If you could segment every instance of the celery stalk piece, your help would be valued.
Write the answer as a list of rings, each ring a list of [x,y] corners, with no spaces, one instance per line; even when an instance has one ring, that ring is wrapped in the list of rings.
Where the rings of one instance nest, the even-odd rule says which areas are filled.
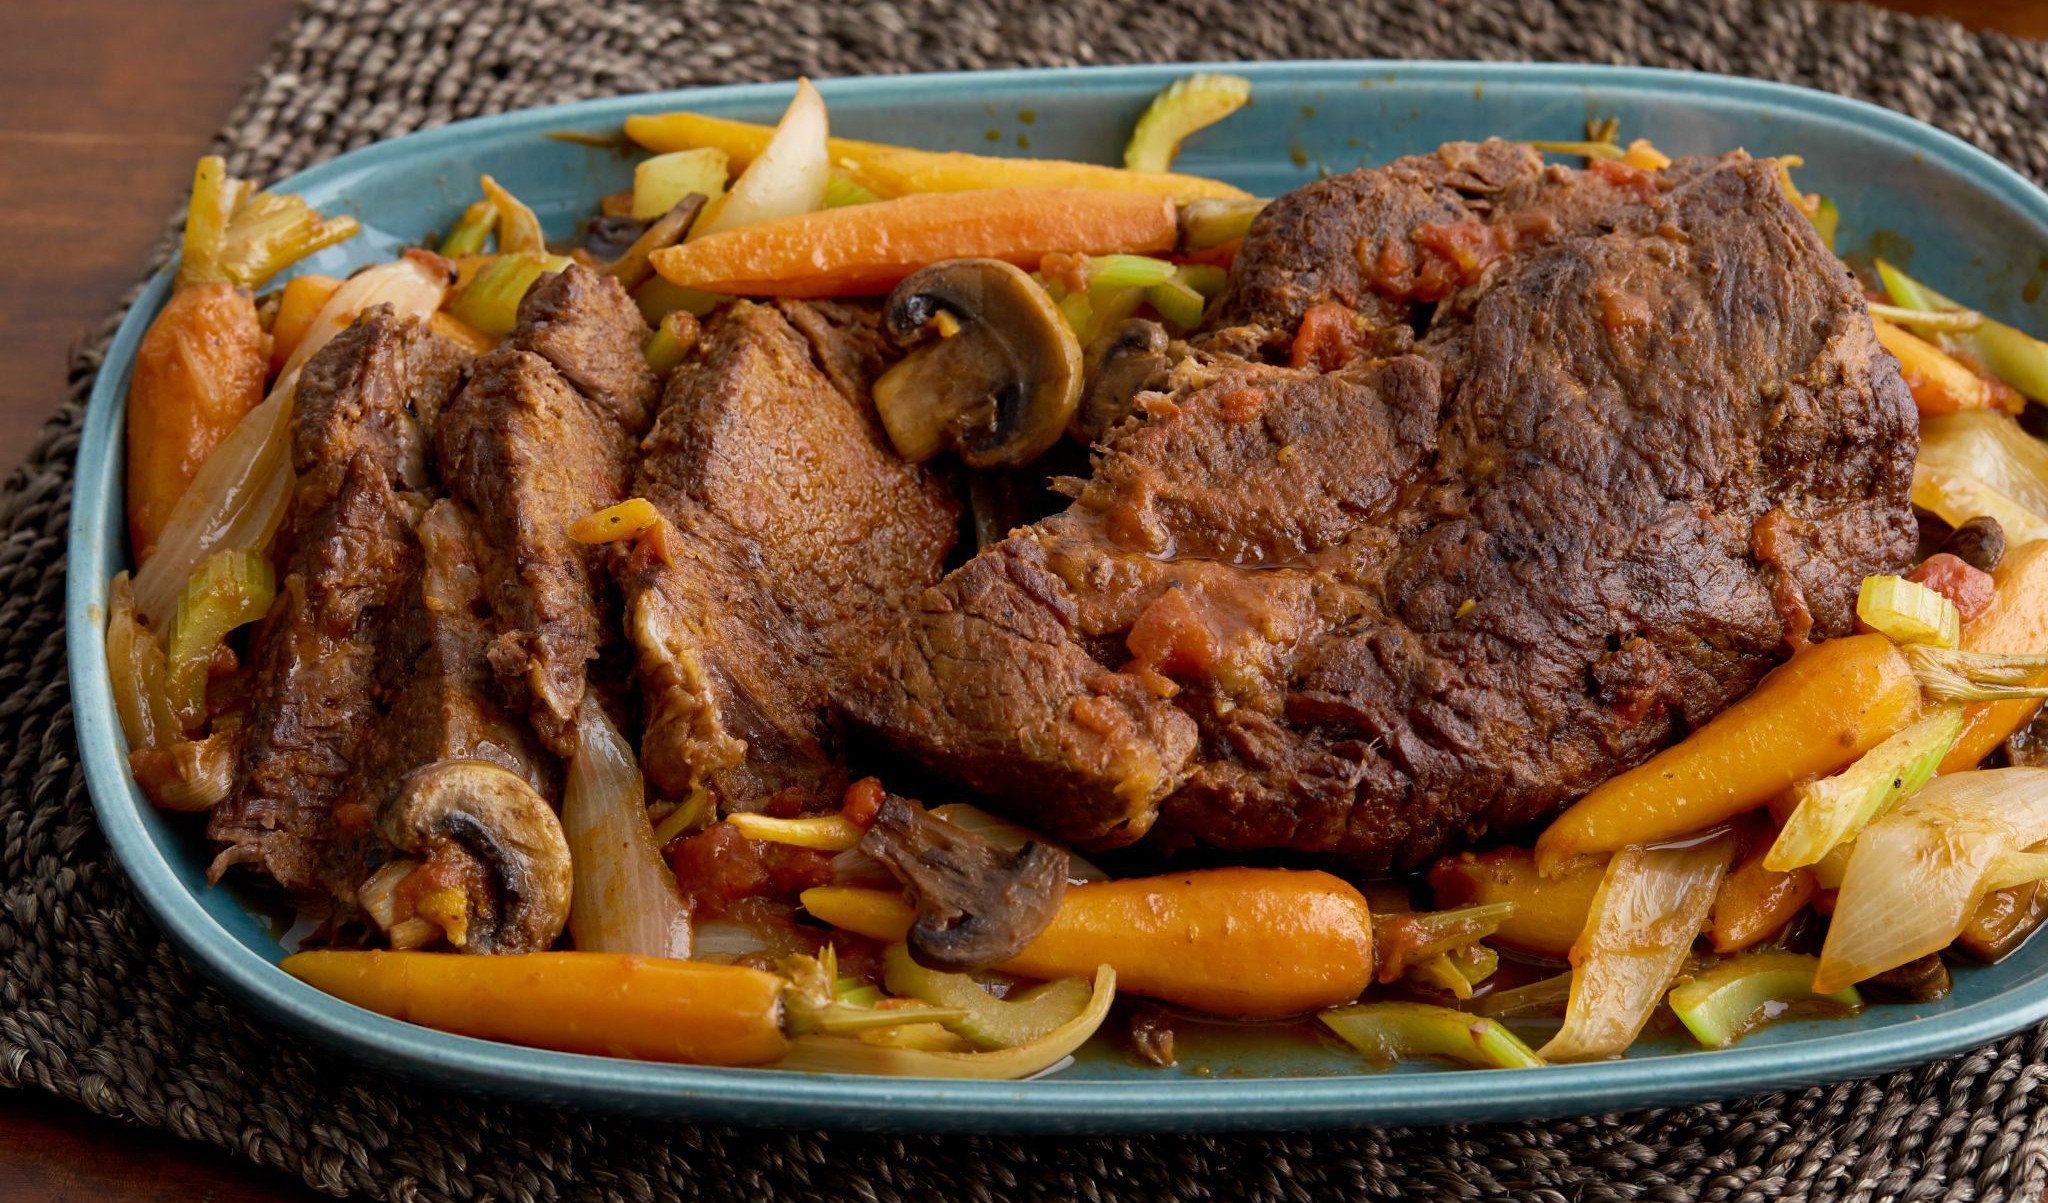
[[[1929,781],[1963,729],[1963,706],[1942,705],[1869,751],[1843,773],[1799,787],[1798,804],[1763,861],[1766,869],[1783,872],[1819,862],[1837,847],[1850,840],[1871,821]]]
[[[1124,155],[1125,166],[1132,171],[1169,172],[1183,139],[1220,121],[1244,107],[1250,101],[1251,81],[1243,76],[1201,72],[1175,81],[1157,95],[1137,121]]]
[[[453,316],[487,335],[501,337],[510,333],[517,323],[518,308],[525,295],[544,273],[564,271],[571,262],[567,257],[523,252],[500,254],[479,271],[447,307]]]
[[[221,277],[242,288],[259,288],[278,272],[305,257],[353,236],[360,229],[356,220],[347,217],[325,218],[300,198],[263,192],[254,194],[230,220],[224,232],[217,263]]]
[[[823,815],[804,818],[777,818],[759,813],[737,812],[728,816],[727,821],[746,838],[824,851],[841,852],[858,845],[866,832],[840,815]]]
[[[1001,1000],[992,996],[967,975],[936,971],[915,963],[904,944],[892,944],[884,951],[885,985],[893,994],[960,1011],[961,1017],[945,1022],[945,1026],[984,1051],[1028,1045],[1078,1017],[1090,1003],[1091,991],[1087,978],[1069,978],[1038,986]]]
[[[219,260],[227,228],[235,203],[235,182],[227,174],[224,159],[209,155],[201,158],[196,167],[181,248],[181,260],[175,283],[180,288],[217,281],[224,278],[220,273]]]
[[[1206,306],[1206,298],[1177,278],[1146,289],[1146,299],[1168,322],[1184,330],[1191,330],[1200,325]]]
[[[1926,644],[1953,649],[1959,645],[1961,621],[1959,611],[1949,599],[1927,586],[1892,575],[1871,575],[1862,580],[1857,605],[1857,616],[1863,623],[1901,644]]]
[[[1087,260],[1086,279],[1090,290],[1098,286],[1129,286],[1148,287],[1166,283],[1176,277],[1175,265],[1165,260],[1152,257],[1132,254],[1112,254],[1092,257]]]
[[[630,215],[637,220],[652,221],[667,213],[686,196],[696,192],[712,202],[725,194],[729,172],[729,157],[725,151],[708,147],[657,155],[638,164],[635,169]]]
[[[248,548],[218,551],[203,562],[183,593],[171,624],[167,643],[168,689],[174,708],[186,732],[196,731],[206,720],[206,685],[215,652],[229,631],[265,616],[276,594],[275,580],[269,557]]]
[[[1188,252],[1210,249],[1246,237],[1254,220],[1269,202],[1264,199],[1203,198],[1185,203],[1179,209],[1179,249]]]
[[[2048,404],[2048,343],[1987,317],[1977,329],[1958,339],[1986,369],[2034,401]],[[1875,264],[1888,295],[1898,306],[1921,311],[1962,310],[1967,308],[1923,285],[1881,258]]]
[[[1479,942],[1499,929],[1500,924],[1514,913],[1514,903],[1505,901],[1444,911],[1422,912],[1388,912],[1375,914],[1372,919],[1378,980],[1389,983],[1403,975],[1410,966]]]
[[[1228,281],[1228,273],[1222,268],[1205,264],[1183,264],[1177,270],[1177,278],[1205,298],[1212,299],[1223,291]]]
[[[1322,1012],[1317,1018],[1371,1061],[1384,1064],[1417,1059],[1443,1060],[1478,1068],[1525,1068],[1545,1065],[1544,1060],[1496,1020],[1429,1004],[1389,1001],[1363,1004]]]
[[[1561,1018],[1567,1011],[1573,974],[1567,971],[1553,976],[1508,989],[1492,991],[1478,998],[1471,1007],[1475,1013],[1494,1018],[1515,1018],[1524,1017]]]
[[[495,202],[486,197],[471,204],[443,238],[438,249],[440,254],[450,258],[482,253],[488,239],[496,227],[499,215]]]
[[[892,1048],[826,1035],[801,1035],[792,1041],[789,1053],[773,1067],[808,1072],[875,1074],[883,1076],[994,1080],[1013,1080],[1045,1072],[1061,1065],[1100,1028],[1114,1000],[1116,976],[1110,965],[1099,966],[1087,1007],[1075,1018],[1034,1041],[1012,1048],[982,1052],[937,1052],[904,1048]],[[919,1022],[931,1022],[937,1012],[927,1009],[887,1012]]]
[[[866,186],[850,172],[843,168],[835,167],[829,171],[825,192],[824,202],[825,208],[834,208],[871,203],[884,199],[881,195]]]
[[[650,275],[631,290],[636,305],[650,325],[658,325],[666,314],[677,311],[686,312],[698,317],[707,316],[717,305],[733,298],[728,296],[678,286],[657,275]]]
[[[645,359],[657,375],[666,376],[683,360],[690,347],[682,338],[683,321],[695,321],[680,310],[664,315],[655,332],[648,340],[644,349]]]
[[[1461,1001],[1470,999],[1473,994],[1472,983],[1453,961],[1450,954],[1440,953],[1410,966],[1405,975],[1406,979],[1448,994]]]
[[[1829,197],[1816,194],[1814,211],[1808,216],[1827,249],[1832,253],[1835,247],[1840,215],[1838,207]]]
[[[1872,301],[1867,303],[1871,315],[1897,325],[1937,334],[1950,333],[1969,333],[1981,327],[1986,320],[1982,314],[1969,310],[1951,310],[1923,311]]]
[[[1823,994],[1812,989],[1819,959],[1806,954],[1771,950],[1747,952],[1716,964],[1670,992],[1667,1002],[1703,1048],[1726,1048],[1747,1033],[1777,1017],[1792,1004],[1819,1001],[1854,1013],[1863,1005],[1854,986]]]

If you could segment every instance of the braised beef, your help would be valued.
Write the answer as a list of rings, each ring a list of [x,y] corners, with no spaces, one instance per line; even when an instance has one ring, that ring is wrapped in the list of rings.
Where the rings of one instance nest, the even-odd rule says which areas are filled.
[[[1459,841],[1526,827],[1708,720],[1804,641],[1848,633],[1860,577],[1899,569],[1916,544],[1908,496],[1918,423],[1894,362],[1879,350],[1856,285],[1781,191],[1776,163],[1732,157],[1683,161],[1667,171],[1539,168],[1525,150],[1487,143],[1329,180],[1275,203],[1246,240],[1219,321],[1257,336],[1219,338],[1180,365],[1148,420],[1113,432],[1072,509],[1011,536],[925,593],[904,625],[837,699],[847,717],[1057,837],[1106,846],[1139,839],[1327,854],[1368,869],[1411,864]],[[1371,353],[1330,372],[1247,364],[1220,351],[1283,347],[1310,305],[1350,306],[1374,331]]]
[[[808,801],[835,804],[847,781],[826,701],[869,654],[909,600],[939,577],[957,529],[958,503],[932,474],[895,457],[865,391],[881,363],[872,312],[851,305],[767,307],[738,301],[708,321],[691,358],[675,371],[645,445],[631,491],[655,503],[672,525],[663,539],[642,541],[619,565],[646,710],[642,758],[650,780],[668,797],[707,787],[726,808],[760,809],[786,790]]]
[[[448,492],[473,512],[488,601],[497,630],[487,656],[514,709],[524,710],[547,748],[566,757],[575,749],[574,718],[585,691],[587,667],[606,641],[604,607],[608,586],[595,549],[571,541],[567,529],[579,518],[625,499],[634,440],[645,428],[657,384],[641,353],[650,331],[618,283],[574,265],[537,283],[519,307],[519,323],[505,345],[478,360],[468,385],[449,403],[433,429],[437,463]]]
[[[209,871],[215,878],[235,864],[250,864],[290,890],[304,892],[318,889],[335,843],[335,808],[351,766],[396,692],[399,663],[388,651],[399,639],[398,618],[421,563],[412,528],[423,506],[424,462],[415,412],[435,410],[458,381],[464,356],[416,322],[396,320],[386,308],[366,315],[308,361],[298,384],[293,415],[292,454],[297,481],[284,535],[291,549],[280,583],[279,600],[255,641],[257,676],[235,792],[210,817],[209,836],[225,846]],[[344,891],[355,882],[336,879]]]

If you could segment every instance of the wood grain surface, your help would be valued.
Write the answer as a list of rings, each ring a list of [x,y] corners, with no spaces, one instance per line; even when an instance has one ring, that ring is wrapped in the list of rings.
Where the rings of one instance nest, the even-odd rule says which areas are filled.
[[[293,6],[286,0],[0,0],[0,365],[0,473],[23,458],[35,430],[62,400],[69,349],[132,285],[189,183],[191,166]],[[295,1179],[249,1166],[213,1150],[27,1091],[0,1092],[0,1202],[76,1200],[235,1203],[316,1198]],[[2038,0],[1884,0],[1891,7],[2030,37],[2048,37],[2048,4]]]

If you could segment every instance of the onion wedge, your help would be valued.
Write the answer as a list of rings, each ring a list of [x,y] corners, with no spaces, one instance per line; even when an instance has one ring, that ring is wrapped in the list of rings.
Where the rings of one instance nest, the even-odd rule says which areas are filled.
[[[1620,1055],[1633,1043],[1683,965],[1684,959],[1705,922],[1735,845],[1731,836],[1725,834],[1679,847],[1630,847],[1614,855],[1608,866],[1584,931],[1572,949],[1572,985],[1563,1028],[1538,1052],[1545,1060],[1592,1060]]]
[[[944,1052],[886,1047],[838,1036],[808,1035],[793,1039],[789,1053],[772,1068],[810,1072],[960,1079],[1011,1080],[1028,1077],[1054,1069],[1092,1036],[1106,1018],[1115,995],[1116,972],[1108,965],[1102,965],[1096,970],[1090,1002],[1080,1014],[1034,1041],[1011,1048],[984,1052]]]
[[[1864,829],[1853,846],[1813,985],[1820,993],[1838,990],[1948,946],[1959,934],[1984,896],[2009,881],[2013,857],[2048,838],[2048,769],[2009,768],[1942,775]]]
[[[797,92],[762,153],[745,168],[715,212],[697,232],[701,236],[760,222],[812,212],[823,207],[830,174],[827,110],[821,96],[808,80],[799,80]]]
[[[573,879],[569,926],[578,950],[687,959],[691,950],[691,919],[671,871],[660,855],[646,811],[644,781],[632,752],[594,697],[586,695],[577,714],[578,748],[568,767],[561,818],[572,859]]]

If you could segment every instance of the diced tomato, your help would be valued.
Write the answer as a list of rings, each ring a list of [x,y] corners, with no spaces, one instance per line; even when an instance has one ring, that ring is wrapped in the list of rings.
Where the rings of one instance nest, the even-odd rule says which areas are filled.
[[[1365,337],[1363,324],[1356,312],[1337,302],[1325,302],[1310,307],[1302,316],[1290,353],[1290,366],[1298,369],[1312,367],[1324,372],[1335,371],[1358,355],[1363,348]]]
[[[1656,183],[1652,174],[1642,169],[1620,161],[1595,159],[1586,168],[1589,174],[1618,188],[1635,192],[1646,201],[1654,198],[1657,193]]]
[[[1963,621],[1968,622],[1982,614],[1992,601],[1995,593],[1995,583],[1992,576],[1949,553],[1939,553],[1930,557],[1910,573],[1907,578],[1942,594],[1955,605]]]
[[[1215,633],[1181,588],[1171,588],[1142,611],[1126,638],[1126,643],[1139,668],[1165,674],[1204,674],[1213,667],[1221,653],[1220,643]]]
[[[886,797],[886,792],[877,778],[867,777],[853,783],[845,792],[842,804],[842,814],[849,822],[863,829],[869,828]]]
[[[694,914],[719,915],[743,898],[763,894],[789,896],[811,887],[829,883],[832,878],[831,853],[747,839],[729,824],[720,823],[676,844],[670,854],[670,865]]]

